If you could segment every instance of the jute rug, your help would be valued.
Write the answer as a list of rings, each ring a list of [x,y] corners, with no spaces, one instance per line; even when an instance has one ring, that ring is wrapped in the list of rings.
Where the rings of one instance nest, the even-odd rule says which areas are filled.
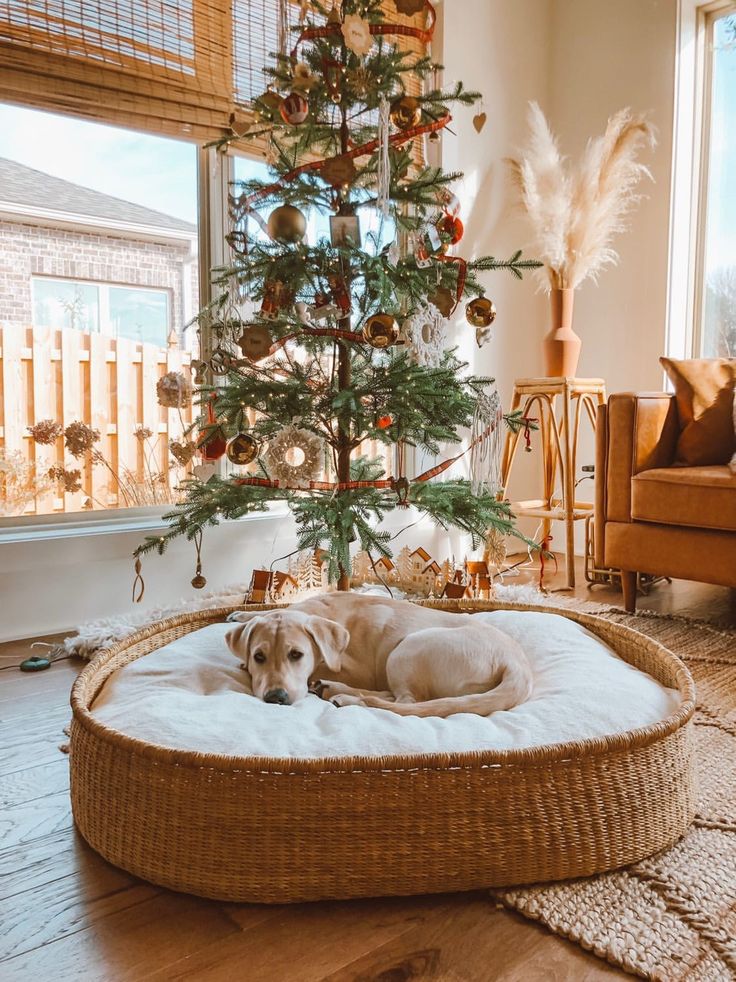
[[[497,590],[503,600],[549,604],[553,607],[582,609],[630,627],[659,641],[686,661],[699,691],[695,730],[699,753],[699,803],[696,819],[686,836],[670,849],[622,871],[554,885],[492,892],[498,901],[630,973],[657,982],[736,982],[736,632],[685,619],[642,612],[632,616],[607,605],[573,600],[554,594],[544,597],[531,587],[510,585]],[[148,610],[132,617],[113,618],[83,626],[77,636],[66,641],[66,653],[90,657],[100,647],[131,633],[139,627],[181,610],[233,605],[243,602],[241,586],[169,609]]]
[[[695,821],[686,836],[672,848],[624,870],[587,879],[546,886],[493,892],[498,901],[634,975],[662,982],[733,982],[736,978],[736,631],[723,631],[700,623],[644,613],[631,616],[609,607],[595,612],[658,640],[684,660],[695,679],[698,695],[695,730],[699,754],[699,802]]]

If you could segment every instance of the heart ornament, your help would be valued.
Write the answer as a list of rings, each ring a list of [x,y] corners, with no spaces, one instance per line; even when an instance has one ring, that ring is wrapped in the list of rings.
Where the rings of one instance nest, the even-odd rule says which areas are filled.
[[[487,119],[487,115],[484,111],[476,114],[473,118],[473,124],[475,129],[477,133],[480,133],[486,123]]]

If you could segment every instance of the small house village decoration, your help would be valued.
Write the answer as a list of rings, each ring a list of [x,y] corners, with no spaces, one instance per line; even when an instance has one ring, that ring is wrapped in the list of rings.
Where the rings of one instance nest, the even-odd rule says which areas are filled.
[[[412,550],[404,546],[394,560],[383,557],[372,563],[368,553],[361,551],[356,553],[352,560],[351,587],[357,589],[367,586],[387,585],[400,591],[405,595],[426,598],[467,599],[490,599],[493,595],[493,574],[486,560],[464,560],[460,565],[452,558],[439,563],[421,546]],[[306,550],[295,554],[290,558],[287,571],[257,569],[253,571],[245,603],[269,603],[292,602],[335,589],[329,583],[326,563],[321,550]]]

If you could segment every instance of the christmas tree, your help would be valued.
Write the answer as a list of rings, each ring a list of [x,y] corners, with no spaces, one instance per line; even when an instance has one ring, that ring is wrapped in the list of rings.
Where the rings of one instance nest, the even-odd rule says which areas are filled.
[[[503,428],[528,425],[519,415],[503,415],[492,379],[470,375],[452,349],[449,318],[463,297],[470,297],[465,314],[482,344],[496,311],[478,279],[481,273],[504,268],[521,280],[522,270],[539,265],[517,253],[507,260],[462,257],[457,250],[464,230],[451,184],[462,176],[424,163],[421,148],[451,123],[450,104],[472,105],[481,98],[458,83],[448,92],[436,84],[441,70],[428,53],[436,16],[430,0],[344,0],[339,8],[311,2],[309,18],[297,28],[293,50],[275,54],[268,88],[234,124],[238,136],[267,147],[270,179],[244,181],[233,201],[232,264],[217,273],[218,296],[198,317],[216,341],[195,378],[202,408],[196,444],[206,461],[226,454],[237,469],[188,481],[165,536],[148,538],[136,552],[163,551],[171,539],[182,534],[198,542],[205,527],[286,501],[294,517],[300,549],[323,549],[331,582],[349,589],[351,545],[368,553],[372,561],[391,554],[389,536],[380,526],[386,511],[410,504],[442,526],[456,526],[481,542],[489,528],[517,535],[508,505],[498,499],[498,448]],[[464,451],[410,479],[403,468],[407,447],[419,447],[437,459],[443,443],[459,444],[463,427],[469,427],[470,479],[438,479]],[[330,236],[306,242],[306,212],[330,213]],[[377,230],[361,236],[359,215],[371,213],[381,218]]]

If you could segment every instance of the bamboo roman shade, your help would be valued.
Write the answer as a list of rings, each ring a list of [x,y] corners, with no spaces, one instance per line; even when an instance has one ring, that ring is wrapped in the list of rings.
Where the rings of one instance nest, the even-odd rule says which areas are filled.
[[[263,91],[267,80],[262,71],[289,25],[298,21],[300,4],[294,0],[7,0],[0,4],[0,100],[204,142],[229,134],[232,113]],[[286,33],[289,48],[294,39]],[[415,47],[407,38],[401,41]]]
[[[278,0],[11,0],[0,6],[0,100],[207,142],[228,132],[231,112],[266,86],[262,68],[278,44]]]

